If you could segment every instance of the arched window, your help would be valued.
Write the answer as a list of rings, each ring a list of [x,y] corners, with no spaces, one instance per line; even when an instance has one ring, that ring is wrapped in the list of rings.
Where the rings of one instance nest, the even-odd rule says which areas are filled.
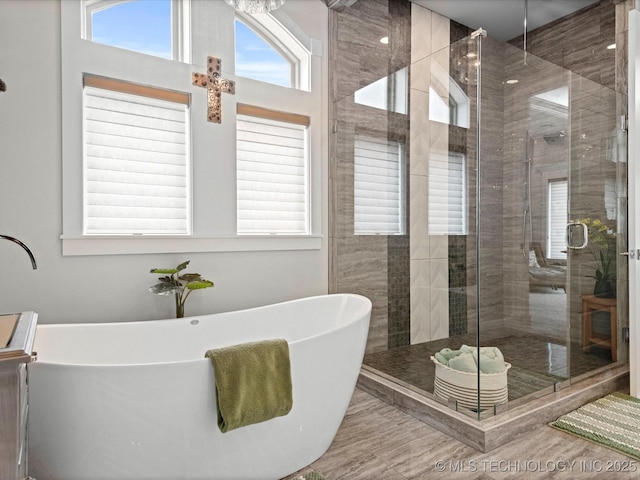
[[[287,87],[310,91],[309,77],[310,52],[293,34],[271,15],[267,14],[248,15],[239,13],[235,23],[235,37],[236,75]]]
[[[328,135],[323,116],[323,101],[326,97],[326,65],[321,56],[327,40],[327,6],[320,0],[309,1],[304,11],[282,8],[271,14],[244,15],[219,0],[71,0],[61,2],[61,27],[64,159],[64,255],[215,251],[302,250],[322,248],[322,223],[323,139]],[[235,94],[221,97],[222,121],[219,125],[207,121],[209,92],[193,84],[193,74],[206,71],[207,56],[220,56],[222,78],[235,82]],[[242,51],[257,49],[263,70],[242,71]],[[152,28],[155,22],[160,27],[163,48],[155,49],[149,33],[130,37],[138,29]],[[147,14],[133,14],[135,8],[147,9]],[[129,20],[137,17],[135,29]],[[182,38],[177,48],[173,38]],[[182,19],[175,21],[177,11]]]
[[[236,34],[236,75],[254,79],[287,87],[292,87],[292,64],[243,22],[236,20],[235,24]]]

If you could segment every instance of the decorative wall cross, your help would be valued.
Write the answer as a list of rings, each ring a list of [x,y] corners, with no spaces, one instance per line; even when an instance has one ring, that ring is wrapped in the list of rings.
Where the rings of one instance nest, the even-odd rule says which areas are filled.
[[[221,94],[226,93],[235,94],[235,82],[221,78],[221,59],[215,57],[209,56],[207,60],[207,74],[196,73],[192,73],[192,84],[196,86],[207,88],[208,104],[208,121],[216,123],[221,123]]]

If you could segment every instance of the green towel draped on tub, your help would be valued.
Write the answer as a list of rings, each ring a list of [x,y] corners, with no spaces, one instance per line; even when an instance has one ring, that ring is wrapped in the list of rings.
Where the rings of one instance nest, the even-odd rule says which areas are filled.
[[[216,397],[218,408],[218,426],[223,433],[239,427],[261,422],[280,416],[286,415],[292,408],[292,388],[288,342],[282,338],[248,343],[210,350],[204,355],[212,361],[216,385]]]

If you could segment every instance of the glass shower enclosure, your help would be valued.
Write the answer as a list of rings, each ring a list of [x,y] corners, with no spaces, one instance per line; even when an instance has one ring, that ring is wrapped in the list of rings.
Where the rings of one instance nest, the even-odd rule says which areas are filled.
[[[627,361],[626,345],[621,341],[627,326],[624,311],[627,303],[626,264],[619,254],[626,250],[626,135],[620,124],[621,94],[506,43],[498,42],[479,29],[465,38],[424,55],[413,51],[409,63],[395,65],[391,74],[336,101],[334,111],[350,113],[352,121],[340,124],[337,152],[353,162],[339,162],[335,174],[352,181],[352,209],[340,218],[354,221],[333,226],[353,236],[343,240],[343,248],[354,248],[368,236],[386,236],[384,247],[367,247],[368,262],[384,262],[386,286],[384,299],[374,287],[360,292],[377,298],[388,317],[388,335],[365,355],[364,368],[479,419],[554,391],[616,363]],[[367,112],[375,108],[385,111],[376,121]]]

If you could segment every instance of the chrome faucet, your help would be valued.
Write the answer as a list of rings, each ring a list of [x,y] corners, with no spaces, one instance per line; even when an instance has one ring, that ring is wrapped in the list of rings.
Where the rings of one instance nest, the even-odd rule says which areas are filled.
[[[13,237],[5,235],[0,234],[0,238],[2,238],[17,244],[23,248],[27,253],[31,261],[32,266],[34,270],[38,268],[37,267],[36,261],[32,252],[31,251],[24,243],[17,239]]]

